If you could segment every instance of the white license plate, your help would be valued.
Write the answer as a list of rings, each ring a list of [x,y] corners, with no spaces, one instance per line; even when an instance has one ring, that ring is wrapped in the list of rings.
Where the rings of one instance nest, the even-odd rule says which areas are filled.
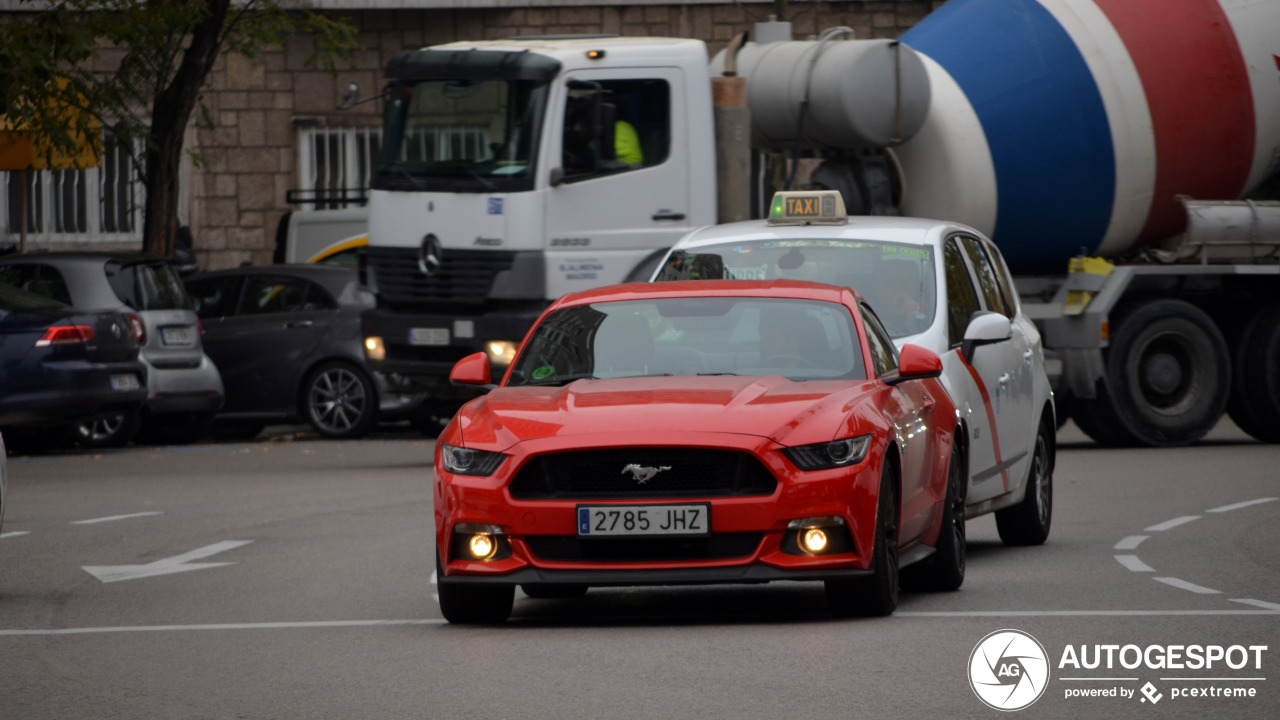
[[[163,345],[194,345],[196,337],[195,328],[190,326],[184,326],[182,327],[173,327],[161,328],[161,337]]]
[[[578,528],[577,533],[579,537],[654,536],[684,535],[705,536],[710,534],[709,503],[691,503],[686,504],[632,505],[577,505]]]
[[[114,374],[110,376],[110,385],[113,390],[118,391],[137,390],[140,386],[139,380],[135,374],[124,373],[126,374]]]
[[[450,344],[450,334],[448,328],[411,328],[409,331],[409,336],[408,340],[410,345],[421,346],[441,346]]]

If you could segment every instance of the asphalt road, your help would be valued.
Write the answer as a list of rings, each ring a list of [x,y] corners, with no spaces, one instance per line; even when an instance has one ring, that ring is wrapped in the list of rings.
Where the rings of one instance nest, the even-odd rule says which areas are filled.
[[[10,459],[11,503],[0,540],[0,718],[706,718],[999,717],[970,688],[970,656],[983,638],[1003,628],[1027,632],[1042,645],[1046,659],[979,649],[989,671],[1006,670],[999,688],[1045,691],[1022,715],[1039,718],[1280,717],[1280,463],[1280,449],[1253,442],[1226,422],[1200,447],[1168,450],[1107,450],[1093,446],[1069,424],[1060,438],[1053,533],[1043,548],[1003,548],[990,516],[970,522],[969,577],[956,594],[905,594],[896,616],[872,620],[839,621],[827,616],[820,584],[692,588],[596,589],[578,601],[517,599],[512,621],[501,627],[460,627],[444,624],[434,601],[430,442],[406,436],[354,442],[292,441],[125,450]],[[1221,647],[1224,656],[1208,668],[1190,668],[1190,645]],[[1114,645],[1112,666],[1086,667],[1106,645]],[[1171,649],[1178,667],[1151,667]],[[1081,664],[1063,663],[1068,645]]]

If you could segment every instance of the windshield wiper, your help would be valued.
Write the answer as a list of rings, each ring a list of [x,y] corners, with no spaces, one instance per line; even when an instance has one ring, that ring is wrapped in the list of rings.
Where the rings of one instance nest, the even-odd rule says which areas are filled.
[[[525,383],[526,386],[541,386],[545,387],[562,386],[578,380],[596,380],[600,378],[592,375],[573,375],[553,378],[545,382],[533,382]]]
[[[738,376],[738,373],[732,372],[708,372],[704,373],[697,373],[698,376]]]

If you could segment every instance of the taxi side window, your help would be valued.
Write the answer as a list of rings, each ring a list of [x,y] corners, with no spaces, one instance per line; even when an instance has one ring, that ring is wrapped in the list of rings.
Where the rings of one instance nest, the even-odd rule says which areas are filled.
[[[202,320],[224,317],[232,313],[235,305],[240,278],[232,276],[192,280],[187,283],[188,293],[191,297],[194,310]]]
[[[1016,315],[1017,305],[1017,294],[1007,267],[999,250],[990,241],[985,241],[981,244],[983,250],[994,269],[1000,288],[1005,297],[1006,303],[1010,310],[1009,317]]]
[[[948,240],[944,248],[944,270],[946,278],[948,300],[947,303],[949,340],[952,347],[962,344],[964,333],[973,314],[981,309],[977,293],[959,247],[957,237]]]
[[[24,290],[68,305],[72,304],[69,290],[61,273],[52,266],[40,264],[13,264],[0,267],[0,282],[4,282]]]
[[[976,238],[968,236],[960,236],[960,244],[974,269],[978,282],[979,288],[988,310],[1000,313],[1012,319],[1014,315],[1013,308],[1006,298],[999,281],[995,267],[991,264]]]
[[[865,304],[860,306],[867,333],[868,344],[871,354],[877,377],[881,377],[896,370],[898,366],[897,351],[887,332],[876,316]]]
[[[664,79],[599,81],[599,90],[571,88],[565,109],[562,160],[565,183],[662,164],[668,158],[670,150],[670,87]],[[593,126],[596,121],[593,116],[598,105],[597,101],[613,106],[615,118],[611,134],[614,139],[613,158],[599,152],[595,145]]]

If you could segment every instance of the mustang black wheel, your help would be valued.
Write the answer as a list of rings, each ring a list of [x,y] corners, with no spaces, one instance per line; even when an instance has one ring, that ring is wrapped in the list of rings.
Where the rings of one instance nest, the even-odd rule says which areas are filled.
[[[835,615],[843,617],[856,616],[888,616],[896,609],[899,596],[899,567],[897,486],[898,482],[896,468],[886,460],[880,484],[871,577],[829,580],[825,581],[826,596],[829,610]]]
[[[439,604],[442,613],[446,620],[455,624],[492,624],[505,622],[511,613],[514,600],[515,585],[468,584],[443,581],[444,576],[437,556],[437,569]]]
[[[1026,494],[1019,504],[996,512],[997,529],[1003,543],[1013,546],[1043,545],[1049,535],[1052,518],[1052,476],[1055,459],[1055,433],[1046,420],[1042,419],[1037,437],[1027,482]]]
[[[321,365],[311,372],[305,384],[302,398],[306,420],[323,436],[336,439],[349,439],[361,437],[371,429],[376,420],[378,398],[373,383],[364,372],[353,366],[342,362],[329,362]]]
[[[935,548],[935,553],[926,560],[903,569],[902,576],[904,586],[914,590],[939,591],[953,591],[959,589],[965,579],[966,557],[966,526],[965,513],[967,474],[963,461],[963,455],[957,440],[953,447],[948,467],[948,479],[940,532]]]

